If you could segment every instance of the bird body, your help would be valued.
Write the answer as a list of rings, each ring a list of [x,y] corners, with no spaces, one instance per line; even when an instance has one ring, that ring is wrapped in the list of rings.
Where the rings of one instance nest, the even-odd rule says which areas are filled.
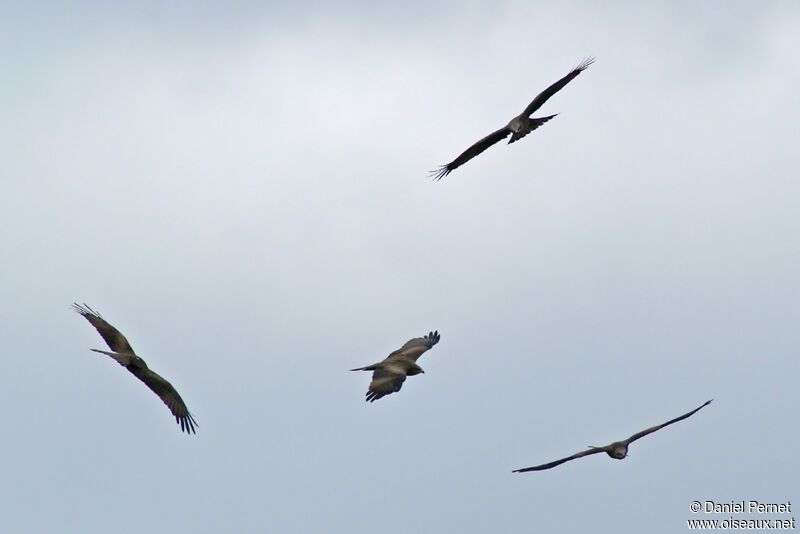
[[[509,144],[521,139],[541,125],[555,117],[555,115],[539,118],[532,118],[521,115],[511,120],[505,128],[511,132],[511,138],[508,143]]]
[[[543,470],[552,468],[568,461],[583,457],[584,456],[605,452],[612,458],[620,460],[624,459],[627,455],[629,446],[632,442],[669,425],[687,418],[712,402],[710,399],[697,408],[689,412],[664,423],[660,424],[637,433],[624,440],[612,443],[608,445],[601,447],[590,446],[588,450],[581,451],[571,456],[547,463],[536,466],[515,470],[512,472],[522,472]]]
[[[96,312],[86,305],[81,306],[76,303],[71,307],[92,324],[113,352],[96,349],[91,350],[111,357],[140,380],[160,398],[170,410],[183,431],[190,434],[195,433],[196,422],[178,393],[169,382],[149,368],[144,360],[136,355],[126,338],[115,328],[106,321]]]
[[[504,127],[492,133],[475,143],[452,161],[436,170],[431,172],[431,176],[436,180],[440,180],[458,167],[480,154],[491,146],[511,135],[510,144],[524,137],[529,133],[557,115],[536,118],[530,116],[554,94],[560,90],[568,83],[594,62],[594,58],[587,58],[565,76],[540,93],[519,115],[515,117]]]
[[[424,373],[423,369],[416,363],[417,359],[439,341],[440,337],[437,330],[421,338],[414,338],[405,343],[401,348],[393,352],[383,361],[360,368],[351,369],[351,371],[373,371],[372,380],[366,394],[366,401],[372,402],[386,395],[399,391],[406,377]]]
[[[623,441],[619,442],[615,442],[603,448],[602,449],[612,458],[620,460],[624,459],[627,455],[628,449],[628,444]]]

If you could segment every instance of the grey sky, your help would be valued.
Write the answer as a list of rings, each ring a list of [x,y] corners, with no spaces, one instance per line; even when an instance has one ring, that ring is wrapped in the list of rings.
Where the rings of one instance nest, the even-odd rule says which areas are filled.
[[[318,2],[295,12],[271,4],[188,4],[8,6],[0,26],[0,226],[0,280],[6,306],[0,307],[3,451],[0,521],[3,532],[573,532],[600,531],[672,533],[686,530],[691,500],[797,502],[799,293],[798,118],[800,9],[794,4],[733,2],[629,4],[499,2],[415,5]],[[111,360],[88,350],[105,346],[95,331],[68,305],[85,301],[125,334],[139,355],[178,389],[200,425],[197,436],[184,436],[157,397]],[[560,115],[518,143],[496,145],[436,184],[426,174],[518,114],[535,95],[590,54],[598,61],[545,104],[539,113]],[[365,404],[369,376],[346,370],[378,361],[407,340],[436,328],[442,341],[418,361],[427,373],[407,379],[400,393]],[[636,442],[622,463],[597,455],[541,473],[510,474],[513,469],[550,461],[593,445],[602,445],[691,410],[711,397],[716,402],[689,419]]]

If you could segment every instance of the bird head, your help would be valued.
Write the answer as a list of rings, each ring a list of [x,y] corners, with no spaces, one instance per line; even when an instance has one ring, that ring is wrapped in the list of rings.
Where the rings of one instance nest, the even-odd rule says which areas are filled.
[[[419,374],[424,373],[424,370],[420,367],[415,364],[409,368],[407,372],[406,371],[407,376],[411,376]]]

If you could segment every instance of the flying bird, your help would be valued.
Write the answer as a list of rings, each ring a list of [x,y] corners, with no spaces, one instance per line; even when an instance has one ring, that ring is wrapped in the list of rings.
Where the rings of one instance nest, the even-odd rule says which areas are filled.
[[[602,447],[597,447],[591,446],[588,450],[582,451],[568,457],[548,463],[532,467],[515,470],[512,472],[524,472],[550,469],[568,461],[590,455],[605,452],[612,458],[620,460],[627,456],[628,448],[631,443],[641,438],[662,428],[689,417],[713,401],[709,400],[697,408],[683,415],[659,425],[647,429],[637,433],[622,441],[612,443]]]
[[[373,371],[372,380],[366,394],[366,401],[372,402],[386,395],[399,391],[407,376],[424,373],[423,369],[416,364],[417,359],[439,341],[440,336],[437,330],[423,337],[414,338],[405,343],[401,348],[393,352],[382,361],[362,368],[351,369],[351,371]]]
[[[75,311],[87,319],[92,326],[96,329],[113,352],[91,349],[92,351],[108,355],[115,360],[143,382],[165,403],[181,426],[181,430],[190,434],[195,432],[195,427],[199,426],[189,412],[187,407],[175,388],[165,379],[153,371],[149,369],[145,361],[136,355],[124,335],[102,318],[102,316],[85,304],[81,305],[75,303],[71,306]]]
[[[431,172],[431,177],[438,181],[457,168],[483,152],[491,146],[511,135],[510,144],[524,137],[529,133],[556,116],[556,114],[539,118],[529,117],[552,96],[593,63],[595,59],[590,57],[583,61],[565,76],[540,93],[524,110],[521,114],[513,118],[507,125],[478,141],[449,163]]]

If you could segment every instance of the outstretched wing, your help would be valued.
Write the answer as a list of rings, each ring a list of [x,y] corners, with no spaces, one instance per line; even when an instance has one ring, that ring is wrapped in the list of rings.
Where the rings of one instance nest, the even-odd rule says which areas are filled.
[[[435,345],[439,341],[440,337],[438,331],[434,331],[423,337],[419,338],[413,338],[405,343],[401,348],[391,353],[384,361],[397,358],[410,359],[415,362],[421,355]]]
[[[647,429],[637,433],[628,438],[624,443],[628,444],[662,428],[689,417],[712,402],[713,399],[707,401],[697,408],[683,415],[659,425]]]
[[[366,394],[366,400],[371,403],[382,397],[400,390],[406,378],[406,373],[401,369],[396,366],[390,365],[381,365],[374,370],[371,383]]]
[[[561,89],[579,74],[590,66],[596,60],[591,57],[584,60],[565,76],[550,86],[539,94],[535,98],[525,109],[522,115],[529,116],[546,102],[552,96]]]
[[[176,390],[169,382],[159,375],[148,368],[132,366],[126,368],[144,383],[155,393],[159,396],[175,417],[177,422],[181,425],[181,430],[190,434],[195,432],[195,427],[199,426],[193,418],[184,402]]]
[[[590,448],[590,449],[582,451],[568,457],[548,463],[536,466],[524,468],[512,471],[513,472],[523,472],[543,470],[549,469],[569,461],[589,455],[605,452],[605,448]]]
[[[455,159],[446,165],[442,165],[439,169],[430,172],[431,177],[435,180],[440,180],[454,170],[468,161],[480,154],[494,144],[506,138],[511,132],[507,127],[503,127],[475,143]]]
[[[92,309],[84,303],[82,306],[74,302],[72,308],[81,315],[87,319],[90,323],[99,333],[107,344],[113,351],[123,353],[135,353],[124,335],[102,318],[100,314]]]

